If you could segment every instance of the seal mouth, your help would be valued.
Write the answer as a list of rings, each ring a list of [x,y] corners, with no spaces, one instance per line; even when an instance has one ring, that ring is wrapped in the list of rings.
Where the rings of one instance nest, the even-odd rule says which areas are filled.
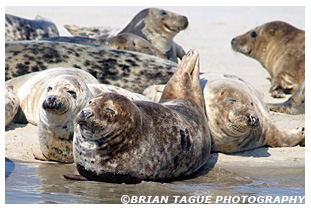
[[[164,27],[167,31],[176,33],[180,31],[179,30],[178,28],[170,27],[168,24],[164,23],[164,25],[163,23]]]
[[[55,98],[52,99],[54,100],[50,100],[50,97],[48,100],[44,100],[43,104],[42,102],[42,107],[45,111],[54,113],[55,114],[61,115],[65,114],[68,110],[68,108],[61,102],[57,102]]]

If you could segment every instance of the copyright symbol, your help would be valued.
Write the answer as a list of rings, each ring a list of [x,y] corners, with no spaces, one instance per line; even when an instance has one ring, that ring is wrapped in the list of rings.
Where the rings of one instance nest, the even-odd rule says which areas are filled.
[[[127,195],[122,195],[121,200],[122,203],[124,204],[128,204],[130,201],[130,197]]]

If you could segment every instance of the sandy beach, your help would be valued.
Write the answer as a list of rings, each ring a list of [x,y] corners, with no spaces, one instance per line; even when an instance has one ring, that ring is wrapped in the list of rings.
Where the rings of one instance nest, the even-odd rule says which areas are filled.
[[[282,20],[304,30],[305,26],[305,7],[166,7],[160,7],[165,9],[187,16],[189,21],[189,27],[177,35],[174,40],[187,51],[194,48],[200,52],[201,72],[225,72],[239,76],[253,85],[262,95],[265,102],[282,102],[291,96],[281,99],[272,98],[269,93],[271,82],[266,78],[270,75],[257,61],[240,54],[233,52],[230,45],[231,39],[257,26],[273,20]],[[147,7],[136,7],[6,7],[4,12],[31,19],[38,15],[45,17],[54,22],[63,36],[70,36],[69,32],[62,26],[66,24],[82,26],[107,26],[121,29],[142,9]],[[305,165],[305,147],[296,146],[292,148],[260,148],[236,154],[224,154],[220,153],[212,154],[208,165],[215,168],[219,167],[248,177],[253,173],[271,174],[275,173],[275,167],[280,168],[299,169],[304,171]],[[37,127],[29,124],[25,125],[11,123],[5,130],[5,157],[14,161],[31,162],[41,162],[33,159],[33,153],[40,152]],[[277,113],[270,113],[278,127],[287,129],[305,126],[305,114],[292,115]],[[249,170],[250,166],[259,169],[253,171]]]
[[[304,7],[160,7],[187,16],[189,21],[189,26],[186,30],[181,32],[175,37],[175,41],[182,46],[187,51],[192,48],[196,49],[200,52],[201,72],[225,72],[237,75],[252,84],[262,95],[265,102],[281,102],[287,99],[289,95],[284,99],[276,99],[271,97],[268,91],[270,86],[270,81],[266,80],[269,76],[266,70],[255,60],[234,52],[231,48],[230,43],[232,38],[268,21],[277,20],[281,20],[289,23],[299,28],[304,29]],[[63,36],[70,36],[70,33],[62,26],[66,24],[82,26],[107,26],[122,29],[131,19],[134,15],[145,7],[6,7],[6,13],[32,19],[37,15],[47,18],[54,22]],[[37,133],[36,127],[29,125],[11,125],[7,130],[5,134],[6,142],[6,157],[12,157],[16,151],[10,151],[8,144],[13,144],[14,137],[18,139],[24,135],[24,139],[30,139],[34,146]],[[305,125],[305,115],[291,115],[276,113],[271,113],[272,117],[280,128],[290,128],[301,127]],[[16,140],[17,145],[26,143],[25,142]],[[83,12],[84,15],[78,15]]]

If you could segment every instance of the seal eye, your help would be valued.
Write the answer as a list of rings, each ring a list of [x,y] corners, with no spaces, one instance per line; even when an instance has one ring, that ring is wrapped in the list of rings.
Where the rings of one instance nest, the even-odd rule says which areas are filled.
[[[254,31],[249,35],[253,38],[256,38],[257,37],[257,33]]]
[[[52,89],[53,88],[49,86],[48,88],[47,86],[47,92],[51,91]]]
[[[166,16],[167,14],[168,13],[163,10],[161,10],[160,13],[161,16]]]
[[[254,106],[253,102],[249,103],[252,105],[250,106]]]
[[[237,100],[228,98],[224,101],[229,102],[237,102]]]
[[[76,92],[74,91],[68,90],[67,92],[72,95],[75,100],[76,98]]]

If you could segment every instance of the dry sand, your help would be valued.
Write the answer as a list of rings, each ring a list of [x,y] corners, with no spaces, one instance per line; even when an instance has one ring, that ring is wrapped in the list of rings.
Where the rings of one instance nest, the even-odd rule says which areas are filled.
[[[164,8],[187,16],[189,20],[189,28],[176,36],[175,40],[187,51],[192,48],[196,49],[200,52],[201,68],[201,72],[226,72],[237,75],[254,85],[262,94],[266,102],[281,102],[287,99],[273,99],[268,92],[271,83],[266,78],[269,76],[266,70],[256,61],[239,54],[235,53],[231,50],[230,43],[232,38],[268,21],[277,20],[282,20],[290,23],[304,30],[304,18],[305,12],[303,7],[192,7],[164,7]],[[124,27],[136,13],[145,7],[132,7],[128,8],[124,7],[82,7],[74,8],[70,7],[66,8],[62,7],[57,8],[47,7],[6,7],[6,13],[17,15],[28,18],[34,18],[37,14],[49,19],[56,23],[59,28],[62,35],[69,35],[62,26],[65,24],[73,24],[81,26],[109,26],[119,28]],[[284,167],[304,167],[305,153],[305,148],[297,146],[293,148],[261,148],[241,153],[231,155],[221,154],[213,154],[211,160],[217,160],[216,165],[227,167],[234,165],[253,166],[260,166],[267,167],[277,165]],[[5,157],[12,159],[26,161],[34,161],[32,153],[39,151],[39,146],[37,134],[37,127],[29,124],[25,125],[12,124],[5,130]],[[291,115],[275,113],[271,113],[272,117],[280,128],[292,128],[305,125],[305,115]]]

